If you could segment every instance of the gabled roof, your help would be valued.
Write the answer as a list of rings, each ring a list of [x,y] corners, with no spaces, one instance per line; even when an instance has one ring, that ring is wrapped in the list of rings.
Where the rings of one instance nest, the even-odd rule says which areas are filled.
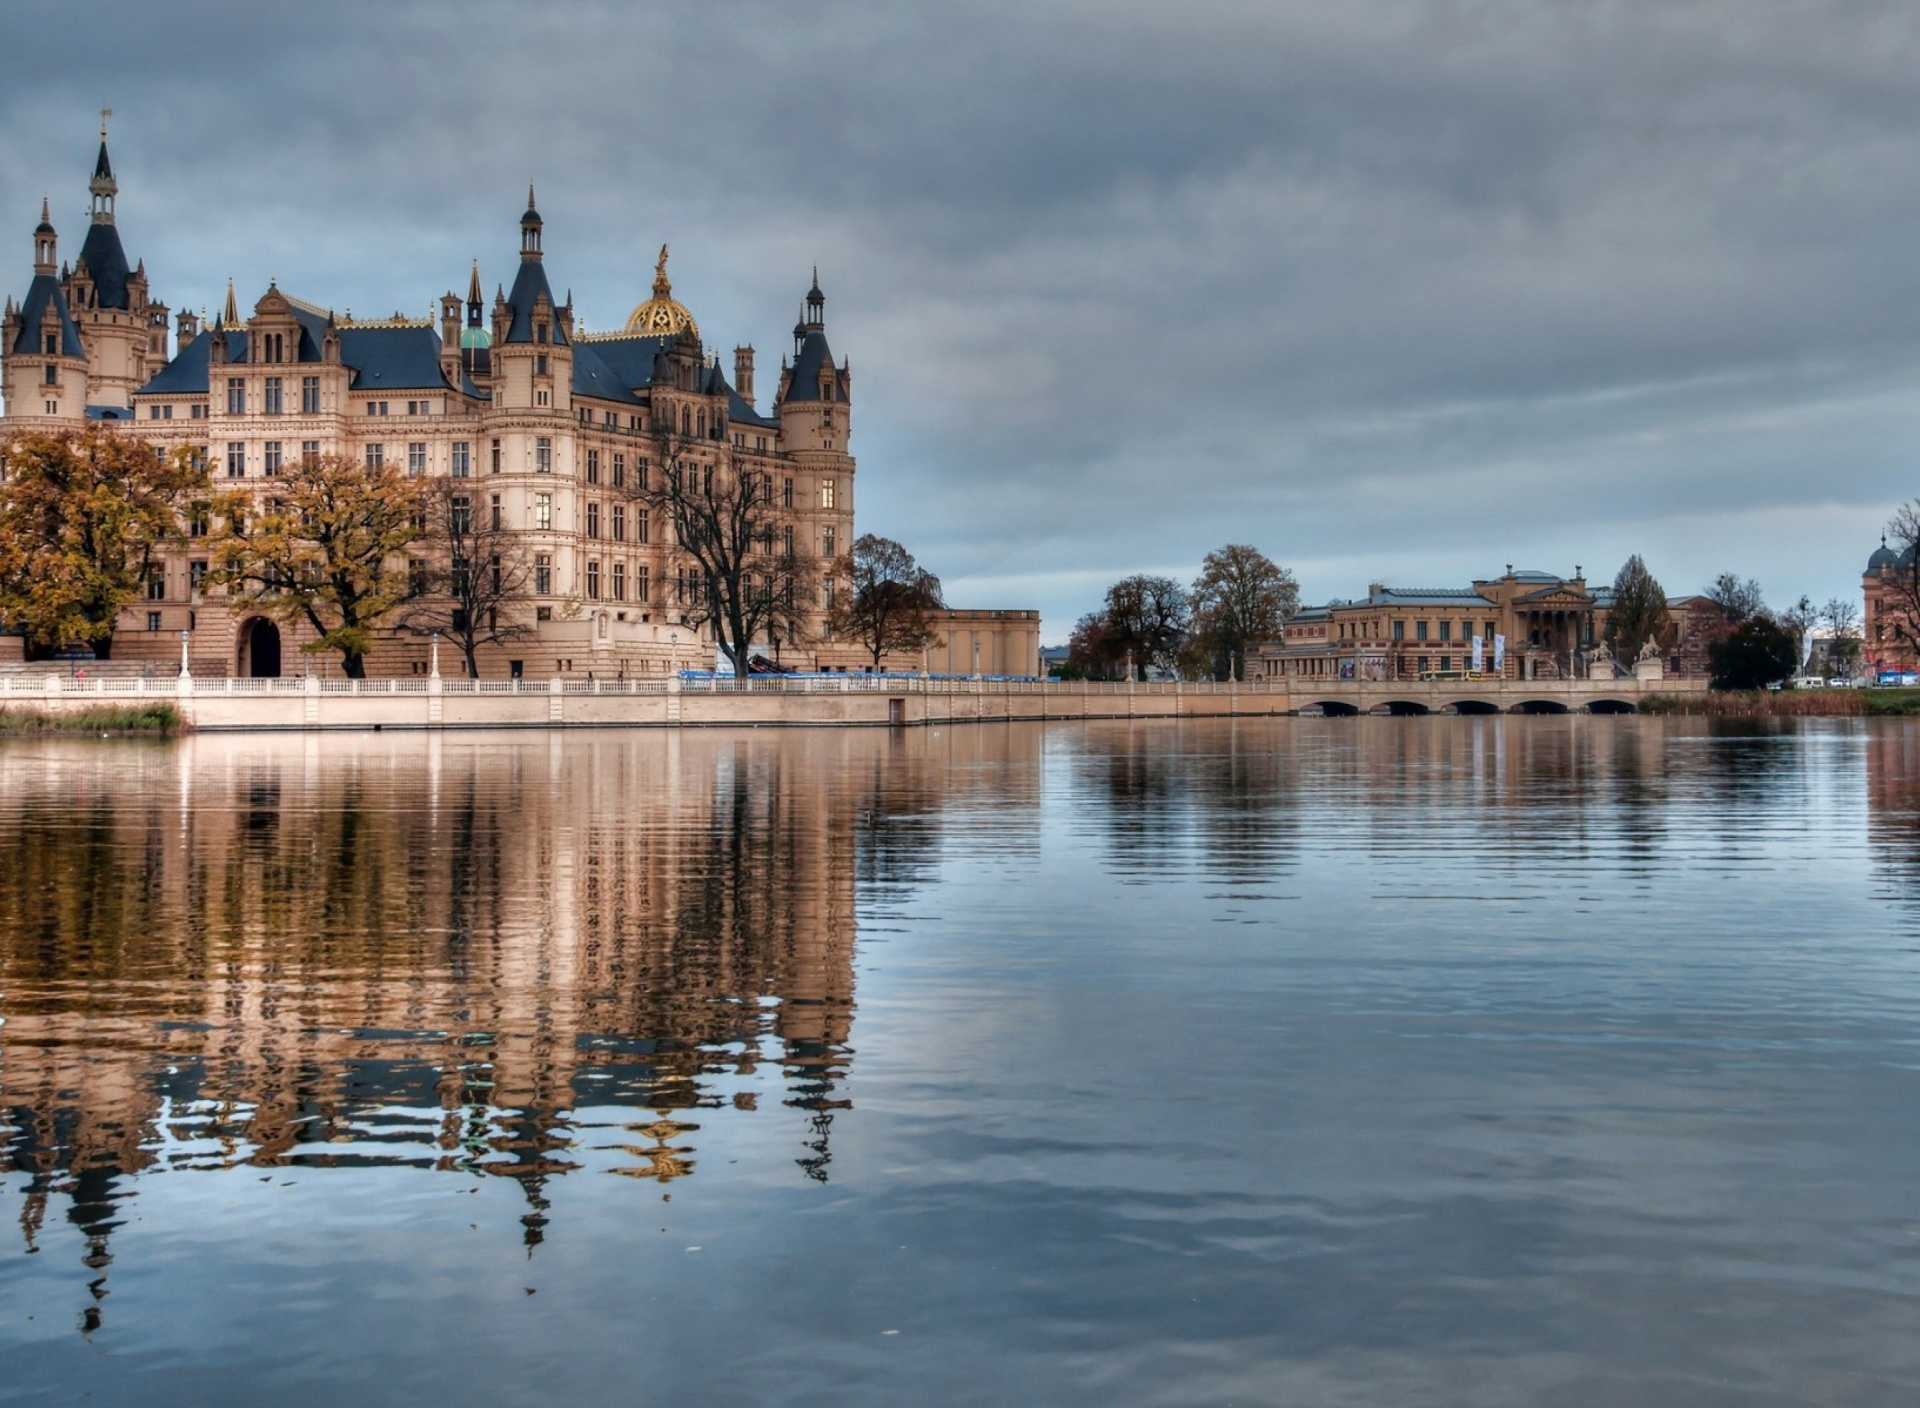
[[[815,329],[807,332],[798,351],[789,379],[785,399],[791,401],[816,401],[821,399],[820,384],[823,366],[830,374],[834,369],[832,354],[823,331]],[[835,394],[831,399],[844,400],[844,393],[839,392],[837,375],[834,379]]]
[[[23,321],[23,328],[12,349],[13,353],[35,353],[40,347],[41,325],[50,304],[56,312],[61,330],[60,356],[85,357],[79,333],[58,280],[51,274],[36,273],[33,278],[19,311]]]
[[[127,283],[130,269],[116,226],[110,223],[94,223],[89,228],[79,255],[95,285],[97,303],[100,308],[125,310],[130,307]],[[104,162],[104,143],[101,156]]]
[[[1593,595],[1576,588],[1569,583],[1556,578],[1552,580],[1551,584],[1534,591],[1520,594],[1512,599],[1517,603],[1543,600],[1562,595],[1577,599]]]

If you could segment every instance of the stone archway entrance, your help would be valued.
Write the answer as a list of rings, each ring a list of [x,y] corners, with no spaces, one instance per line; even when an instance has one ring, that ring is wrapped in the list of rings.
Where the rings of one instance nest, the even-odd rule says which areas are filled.
[[[240,635],[238,670],[239,676],[254,678],[279,678],[282,672],[282,645],[280,631],[274,623],[263,618],[255,617],[244,623]]]

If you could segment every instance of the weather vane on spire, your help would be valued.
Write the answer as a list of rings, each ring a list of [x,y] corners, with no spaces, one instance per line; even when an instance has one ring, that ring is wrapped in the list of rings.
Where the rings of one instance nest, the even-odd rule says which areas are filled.
[[[113,109],[103,107],[100,111],[101,120],[100,135],[102,141],[106,141],[108,120],[113,114]]]

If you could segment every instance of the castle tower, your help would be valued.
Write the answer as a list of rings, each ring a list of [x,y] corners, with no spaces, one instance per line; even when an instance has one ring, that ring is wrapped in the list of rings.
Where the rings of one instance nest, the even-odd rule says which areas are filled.
[[[84,420],[87,401],[87,360],[85,347],[58,273],[56,232],[50,220],[49,204],[43,196],[41,218],[33,234],[34,273],[23,301],[16,306],[9,300],[0,339],[0,389],[9,419]]]
[[[849,451],[851,369],[835,366],[825,331],[824,300],[816,270],[795,332],[796,344],[792,365],[783,368],[775,411],[781,426],[781,445],[802,473],[796,476],[797,534],[802,535],[803,551],[829,560],[851,548],[854,518],[854,460]],[[823,606],[837,584],[823,580]]]
[[[520,265],[504,306],[504,335],[496,334],[491,347],[494,410],[513,409],[570,419],[572,363],[568,317],[553,297],[543,263],[542,244],[543,225],[530,184],[528,206],[520,220],[521,238]]]
[[[795,327],[795,351],[792,365],[783,371],[778,399],[778,413],[782,426],[782,444],[792,449],[846,452],[850,427],[850,366],[836,368],[825,333],[824,302],[816,267],[800,324]]]
[[[83,336],[88,355],[88,404],[111,409],[130,409],[133,392],[153,376],[166,361],[166,308],[150,303],[144,266],[130,267],[116,224],[115,205],[118,189],[107,146],[104,112],[94,172],[88,184],[91,200],[91,222],[74,269],[65,281],[65,292]]]

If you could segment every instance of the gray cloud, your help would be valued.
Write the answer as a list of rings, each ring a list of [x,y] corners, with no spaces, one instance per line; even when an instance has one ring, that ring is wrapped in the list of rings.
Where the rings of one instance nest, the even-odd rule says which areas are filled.
[[[94,106],[113,105],[124,235],[175,305],[215,303],[230,272],[250,298],[274,275],[296,293],[362,312],[421,311],[478,256],[490,282],[507,276],[523,182],[539,181],[552,273],[602,329],[644,296],[654,247],[672,242],[676,287],[714,342],[779,350],[811,263],[821,264],[836,349],[854,359],[862,526],[903,539],[969,603],[1041,605],[1057,637],[1113,577],[1143,568],[1186,574],[1220,541],[1250,539],[1297,568],[1311,597],[1358,592],[1372,579],[1455,581],[1515,563],[1607,573],[1638,549],[1675,591],[1728,567],[1760,576],[1775,599],[1853,591],[1880,521],[1917,487],[1906,460],[1920,425],[1920,266],[1907,253],[1920,213],[1920,97],[1910,81],[1920,16],[1898,4],[1681,0],[1663,6],[1358,0],[1334,4],[985,4],[966,7],[353,4],[247,8],[201,3],[8,7],[0,39],[36,81],[1,95],[0,207],[20,222],[18,285],[41,190],[77,238]]]

